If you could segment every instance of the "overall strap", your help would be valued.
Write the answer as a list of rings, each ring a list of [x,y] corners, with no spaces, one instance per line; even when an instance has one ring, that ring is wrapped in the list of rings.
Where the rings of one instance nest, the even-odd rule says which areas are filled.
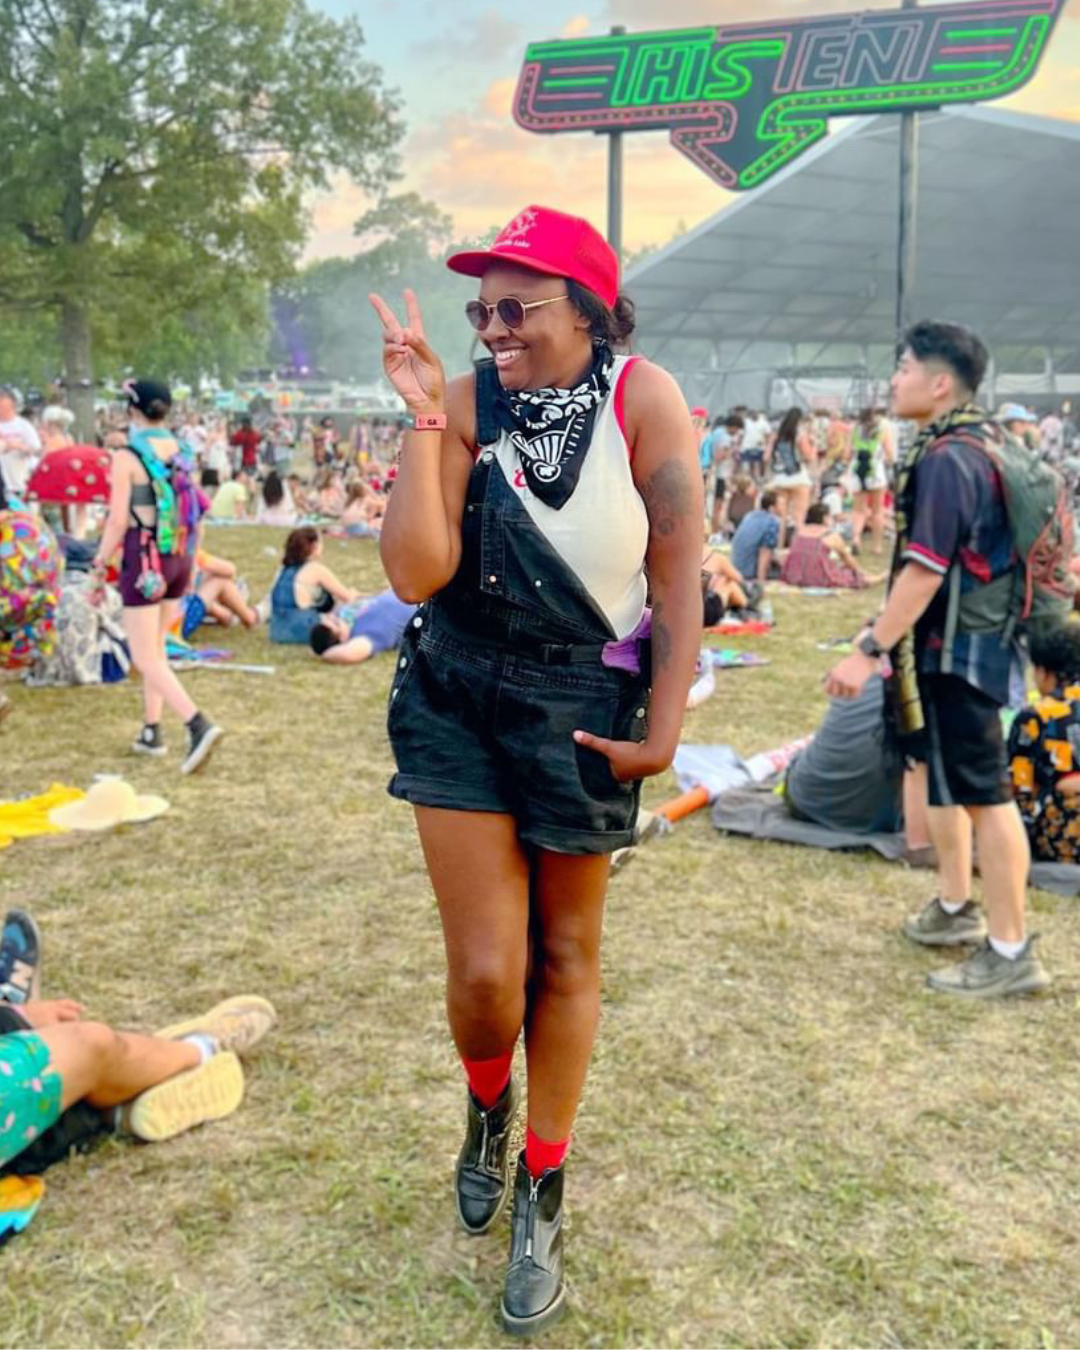
[[[475,387],[476,443],[478,447],[492,444],[500,439],[502,432],[494,414],[494,401],[499,391],[500,384],[494,358],[486,358],[475,362]]]

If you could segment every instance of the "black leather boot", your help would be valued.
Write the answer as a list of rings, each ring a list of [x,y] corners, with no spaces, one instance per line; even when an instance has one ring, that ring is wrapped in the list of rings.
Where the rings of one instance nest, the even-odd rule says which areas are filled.
[[[485,1111],[470,1091],[467,1095],[467,1113],[466,1136],[455,1167],[455,1191],[458,1214],[463,1227],[471,1234],[478,1235],[487,1231],[503,1210],[509,1191],[509,1139],[519,1098],[512,1077],[497,1102]]]
[[[563,1167],[546,1169],[538,1181],[531,1179],[523,1152],[519,1157],[512,1212],[510,1253],[501,1310],[504,1328],[512,1334],[531,1337],[558,1317],[566,1306],[563,1278],[562,1232]]]

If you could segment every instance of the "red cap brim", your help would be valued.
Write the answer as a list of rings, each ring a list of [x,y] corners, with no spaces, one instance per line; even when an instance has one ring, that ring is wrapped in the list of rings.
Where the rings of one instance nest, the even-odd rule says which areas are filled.
[[[490,265],[503,262],[548,275],[561,276],[566,275],[559,267],[545,264],[517,255],[490,251],[465,251],[451,255],[446,262],[448,268],[460,274],[475,277],[481,277]]]

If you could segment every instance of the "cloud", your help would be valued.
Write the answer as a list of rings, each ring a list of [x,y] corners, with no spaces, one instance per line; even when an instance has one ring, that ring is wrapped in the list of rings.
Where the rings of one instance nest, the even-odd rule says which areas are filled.
[[[517,83],[517,77],[514,76],[495,81],[489,86],[484,96],[482,105],[484,112],[506,120],[510,120],[513,96]]]
[[[560,32],[560,38],[571,39],[583,36],[589,31],[590,21],[587,15],[578,15],[567,21]]]
[[[437,60],[442,66],[468,64],[493,64],[505,61],[509,56],[520,56],[526,44],[525,27],[521,24],[507,19],[495,10],[488,10],[481,14],[473,17],[438,35],[413,44],[411,51],[414,57],[424,60]]]

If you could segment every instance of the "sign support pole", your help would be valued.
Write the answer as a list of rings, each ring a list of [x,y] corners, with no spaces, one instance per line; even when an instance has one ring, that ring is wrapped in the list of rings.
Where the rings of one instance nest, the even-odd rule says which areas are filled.
[[[918,144],[919,116],[918,112],[903,112],[900,119],[900,169],[896,312],[896,329],[898,341],[911,322],[910,307],[915,285],[917,264],[918,160]],[[902,0],[902,9],[908,10],[917,8],[918,0]]]
[[[608,133],[607,234],[607,241],[621,261],[622,253],[623,177],[623,134],[620,130]],[[626,33],[625,25],[611,27],[611,36],[617,36]]]

